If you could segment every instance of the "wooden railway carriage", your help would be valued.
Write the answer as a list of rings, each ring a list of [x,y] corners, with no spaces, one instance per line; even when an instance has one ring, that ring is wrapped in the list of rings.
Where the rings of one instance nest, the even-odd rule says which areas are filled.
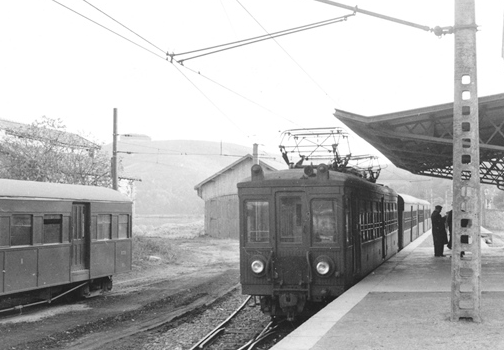
[[[125,196],[114,190],[100,187],[9,180],[1,179],[0,184],[0,272],[0,296],[9,295],[14,293],[42,289],[50,294],[65,288],[80,286],[83,296],[89,296],[99,291],[108,290],[112,287],[112,275],[131,270],[132,250],[131,230],[132,222],[132,202]]]
[[[238,184],[240,211],[240,261],[242,294],[260,296],[262,312],[275,316],[286,316],[290,318],[307,310],[312,303],[331,300],[341,294],[387,259],[399,251],[400,245],[398,218],[398,194],[390,188],[369,182],[355,175],[330,170],[322,164],[315,169],[311,166],[299,169],[291,169],[264,174],[259,164],[252,166],[252,177]]]

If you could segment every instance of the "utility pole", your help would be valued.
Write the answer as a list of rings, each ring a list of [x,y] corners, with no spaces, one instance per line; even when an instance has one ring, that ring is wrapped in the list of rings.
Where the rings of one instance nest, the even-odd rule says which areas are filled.
[[[455,321],[461,318],[471,318],[475,322],[481,322],[480,312],[481,286],[480,280],[481,270],[481,244],[480,240],[481,212],[481,201],[479,167],[480,162],[479,153],[479,119],[477,85],[476,56],[476,45],[475,0],[455,0],[455,27],[438,27],[431,28],[410,22],[345,5],[329,0],[314,0],[324,3],[405,25],[432,32],[439,37],[448,34],[455,34],[454,108],[453,115],[453,209],[452,266],[451,277],[452,281],[451,294],[451,320]],[[504,59],[504,38],[503,40],[502,55]],[[465,256],[460,257],[463,251]]]
[[[117,154],[117,138],[118,134],[117,132],[118,128],[117,123],[117,108],[113,108],[113,146],[111,162],[112,189],[117,190],[118,190],[118,175]]]
[[[481,322],[480,310],[481,288],[481,235],[480,231],[481,221],[481,201],[479,167],[480,162],[479,153],[479,119],[477,85],[476,52],[476,38],[477,26],[475,22],[475,0],[455,0],[455,56],[453,130],[453,189],[454,205],[453,209],[452,268],[451,275],[452,279],[451,294],[451,321],[457,321],[461,318],[471,318],[475,322]]]

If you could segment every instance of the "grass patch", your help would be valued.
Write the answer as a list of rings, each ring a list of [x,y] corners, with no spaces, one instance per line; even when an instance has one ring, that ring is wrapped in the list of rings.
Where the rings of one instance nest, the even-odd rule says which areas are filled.
[[[180,252],[174,244],[165,238],[137,235],[133,237],[133,264],[141,266],[147,264],[149,265],[154,264],[172,264],[177,262]],[[160,260],[152,258],[157,256]]]
[[[203,220],[199,220],[195,222],[181,223],[166,223],[159,226],[149,225],[135,225],[133,228],[133,266],[146,267],[153,265],[168,264],[175,264],[180,262],[186,252],[178,246],[176,239],[193,239],[204,235]]]

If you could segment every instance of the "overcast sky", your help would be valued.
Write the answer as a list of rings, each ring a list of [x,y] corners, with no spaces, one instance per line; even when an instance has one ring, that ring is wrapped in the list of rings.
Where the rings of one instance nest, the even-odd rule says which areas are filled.
[[[280,131],[294,128],[340,126],[333,114],[335,108],[369,116],[444,103],[453,102],[453,34],[438,39],[434,34],[361,14],[349,17],[346,21],[186,61],[183,66],[166,60],[166,52],[180,53],[244,39],[350,14],[347,10],[310,0],[107,0],[59,0],[62,4],[149,50],[143,49],[51,0],[1,0],[0,5],[1,60],[0,77],[0,118],[29,123],[43,116],[62,119],[70,131],[91,134],[98,142],[111,143],[113,107],[119,110],[119,133],[143,133],[157,140],[206,140],[236,143],[249,146],[257,142],[265,148],[275,149],[280,141]],[[504,92],[504,62],[501,56],[504,4],[499,0],[479,0],[476,5],[478,57],[478,83],[479,97]],[[351,2],[340,0],[346,4],[431,27],[454,25],[454,0],[360,0]],[[100,12],[96,8],[135,32],[137,36]]]

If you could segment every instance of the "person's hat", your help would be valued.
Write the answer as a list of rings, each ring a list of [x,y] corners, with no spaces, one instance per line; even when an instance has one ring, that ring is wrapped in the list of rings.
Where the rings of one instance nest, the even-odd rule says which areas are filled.
[[[442,209],[442,206],[438,205],[437,206],[436,204],[435,209]]]

